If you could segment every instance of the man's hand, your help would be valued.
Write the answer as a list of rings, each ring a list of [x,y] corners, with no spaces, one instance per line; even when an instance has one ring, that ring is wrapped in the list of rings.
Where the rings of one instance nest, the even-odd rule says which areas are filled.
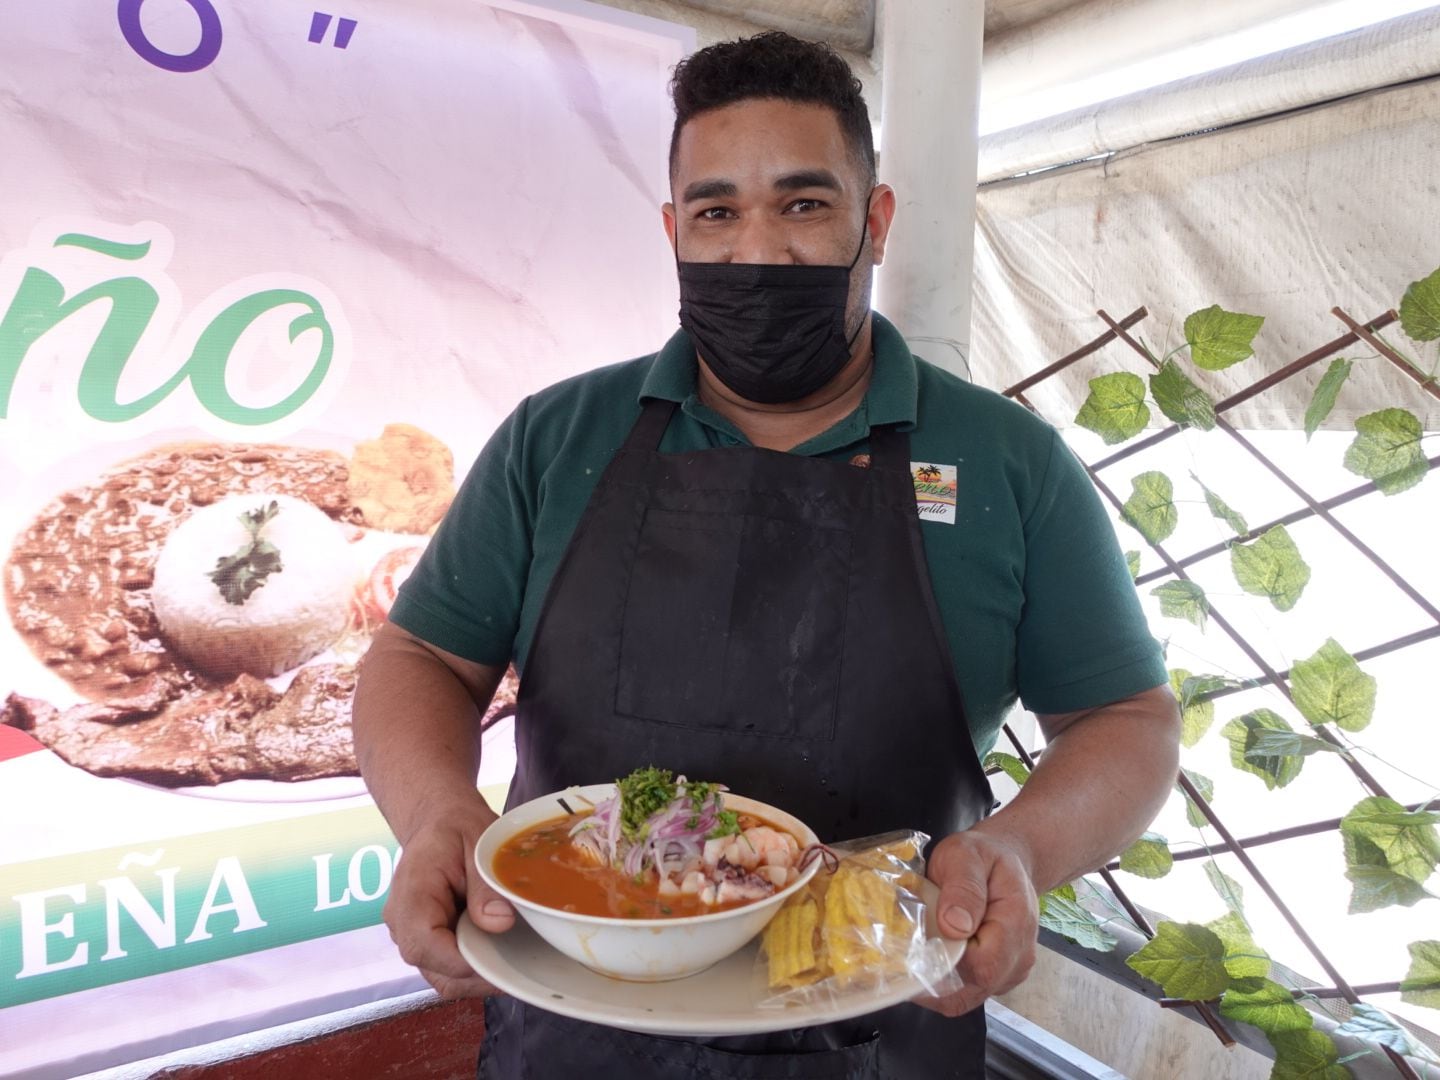
[[[1020,984],[1034,963],[1038,932],[1038,894],[1097,868],[1141,834],[1166,800],[1177,773],[1180,724],[1177,706],[1167,684],[1109,704],[1072,713],[1037,716],[1048,743],[1036,768],[1010,803],[966,832],[944,837],[932,852],[928,874],[941,889],[937,921],[944,937],[971,939],[957,968],[967,987],[945,999],[926,998],[917,1002],[950,1015],[959,1015]]]
[[[472,864],[473,848],[481,833],[497,817],[475,788],[480,759],[480,721],[504,673],[504,666],[478,664],[429,644],[387,622],[378,629],[359,669],[352,719],[356,753],[368,788],[403,848],[384,910],[384,919],[401,955],[445,997],[477,996],[493,992],[473,971],[458,951],[454,929],[463,908],[485,932],[502,932],[514,924],[514,911],[486,888]],[[500,905],[487,914],[486,903]]]
[[[474,804],[454,808],[434,819],[434,824],[418,828],[402,852],[384,909],[384,920],[403,960],[416,967],[443,998],[487,996],[495,989],[479,977],[458,951],[455,928],[463,906],[482,932],[500,933],[511,929],[515,916],[512,906],[486,886],[472,863],[475,841],[496,816],[477,794]]]
[[[965,985],[961,990],[944,998],[920,997],[915,1002],[947,1016],[959,1016],[981,1005],[987,997],[1013,989],[1028,975],[1034,963],[1038,931],[1038,903],[1030,874],[1020,851],[1004,841],[974,830],[950,835],[936,845],[929,860],[928,875],[940,888],[937,920],[943,937],[970,940],[957,969]]]

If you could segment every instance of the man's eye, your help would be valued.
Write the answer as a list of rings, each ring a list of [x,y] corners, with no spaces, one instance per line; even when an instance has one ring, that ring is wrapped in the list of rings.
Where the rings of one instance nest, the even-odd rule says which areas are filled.
[[[812,199],[800,199],[791,203],[786,209],[786,213],[802,213],[811,212],[822,208],[824,204],[820,200]]]
[[[710,207],[700,210],[697,216],[700,220],[713,221],[723,220],[731,215],[730,209],[723,207]]]

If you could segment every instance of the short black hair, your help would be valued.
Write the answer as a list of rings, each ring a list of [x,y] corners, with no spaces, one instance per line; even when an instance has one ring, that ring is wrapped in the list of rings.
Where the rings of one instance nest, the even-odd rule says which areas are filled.
[[[843,58],[828,44],[806,41],[780,31],[768,31],[749,37],[710,45],[681,60],[674,70],[670,88],[676,115],[670,143],[669,162],[672,177],[676,164],[680,134],[685,124],[697,114],[752,99],[775,99],[829,107],[835,111],[844,137],[868,181],[873,184],[877,172],[872,130],[861,84]]]

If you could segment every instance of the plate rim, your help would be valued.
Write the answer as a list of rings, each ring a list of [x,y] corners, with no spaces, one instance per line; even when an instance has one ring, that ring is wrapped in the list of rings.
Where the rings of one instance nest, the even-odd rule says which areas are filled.
[[[626,1006],[596,1002],[588,1006],[568,988],[557,996],[558,989],[508,959],[504,954],[537,945],[553,955],[563,967],[572,967],[578,976],[611,981],[558,952],[521,920],[503,935],[484,934],[463,911],[456,927],[457,947],[468,964],[498,991],[543,1010],[577,1020],[647,1035],[667,1037],[717,1037],[767,1033],[851,1019],[902,1003],[925,991],[923,985],[911,977],[884,991],[824,1005],[797,1005],[768,1008],[754,1006],[743,1022],[724,1018],[712,1022],[696,1021],[693,1016],[663,1010],[640,1013]],[[652,987],[659,1005],[678,996],[675,988],[709,976],[713,968],[684,979],[653,983],[621,983],[642,990]],[[923,878],[921,898],[926,904],[927,930],[933,930],[937,886]],[[953,966],[964,954],[969,939],[954,940],[932,932],[927,936],[941,940]],[[757,956],[759,935],[726,960],[741,956]]]

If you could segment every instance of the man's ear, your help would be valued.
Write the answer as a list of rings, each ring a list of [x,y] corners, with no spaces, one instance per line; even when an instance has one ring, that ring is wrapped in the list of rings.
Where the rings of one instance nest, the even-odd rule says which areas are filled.
[[[663,226],[672,249],[672,254],[678,258],[678,253],[676,235],[676,222],[675,209],[672,202],[665,202],[661,208]]]
[[[882,264],[889,232],[896,212],[896,197],[892,188],[885,184],[878,184],[871,193],[869,198],[868,221],[869,234],[871,239],[874,263],[877,267]]]

